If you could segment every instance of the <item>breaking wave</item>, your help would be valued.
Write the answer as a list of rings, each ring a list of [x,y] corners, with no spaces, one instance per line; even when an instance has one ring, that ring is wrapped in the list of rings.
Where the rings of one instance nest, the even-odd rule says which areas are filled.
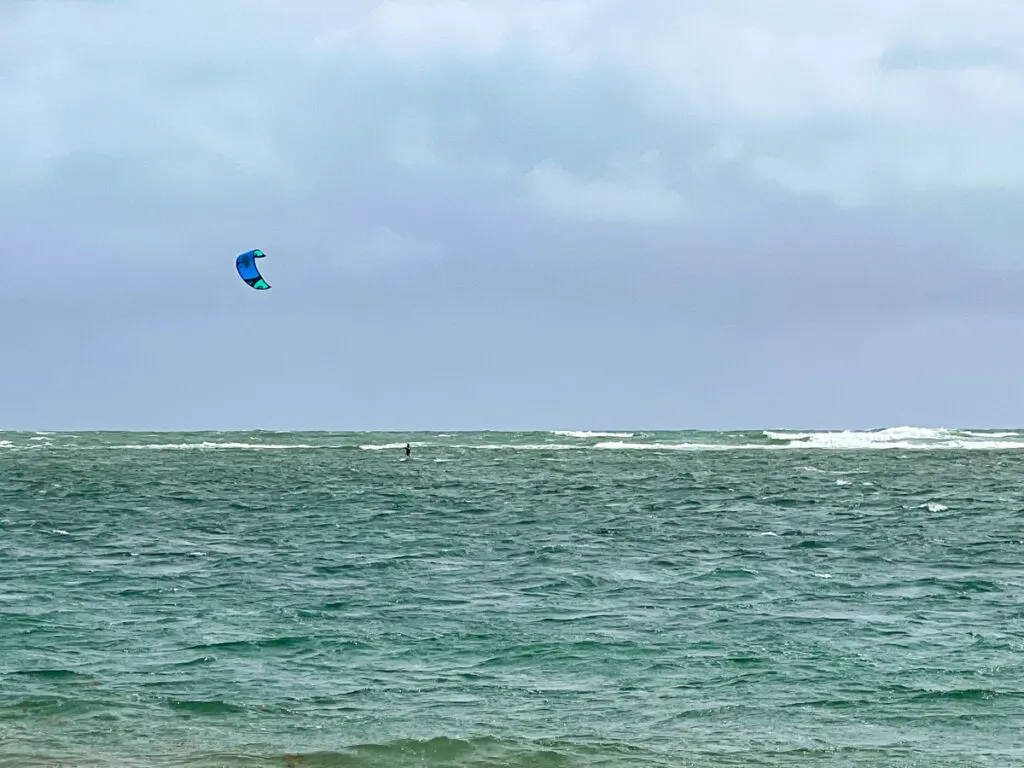
[[[781,432],[765,431],[765,437],[786,447],[797,448],[813,448],[831,450],[860,450],[883,449],[916,450],[947,450],[954,449],[999,450],[1024,448],[1024,432],[1012,431],[978,431],[902,426],[875,430],[857,431],[853,430],[810,432]]]

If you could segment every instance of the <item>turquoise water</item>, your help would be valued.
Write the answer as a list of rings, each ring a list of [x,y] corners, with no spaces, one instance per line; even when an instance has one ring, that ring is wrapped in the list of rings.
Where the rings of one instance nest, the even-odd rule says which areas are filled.
[[[867,433],[573,433],[373,434],[329,433],[0,433],[0,765],[5,766],[698,766],[1024,766],[1024,433],[902,429]]]

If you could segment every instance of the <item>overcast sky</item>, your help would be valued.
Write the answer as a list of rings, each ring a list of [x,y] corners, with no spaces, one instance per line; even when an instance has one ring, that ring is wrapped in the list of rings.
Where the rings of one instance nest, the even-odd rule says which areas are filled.
[[[10,0],[0,3],[0,313],[5,342],[0,370],[0,428],[518,429],[1024,426],[1024,4],[1017,0],[606,0],[175,0]],[[259,264],[272,289],[254,292],[234,273],[234,256],[253,247],[267,252]]]

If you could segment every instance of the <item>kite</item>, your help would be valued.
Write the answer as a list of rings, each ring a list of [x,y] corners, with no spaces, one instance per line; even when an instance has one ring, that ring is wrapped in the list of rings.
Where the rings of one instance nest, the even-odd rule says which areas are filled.
[[[258,290],[265,290],[270,288],[270,286],[261,275],[254,259],[266,256],[260,249],[254,249],[239,255],[236,259],[236,268],[241,278],[251,287]]]

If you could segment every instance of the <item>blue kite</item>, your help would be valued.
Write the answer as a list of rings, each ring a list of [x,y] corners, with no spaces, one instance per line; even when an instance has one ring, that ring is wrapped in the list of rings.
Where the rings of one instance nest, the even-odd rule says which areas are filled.
[[[236,268],[241,278],[251,287],[258,290],[265,290],[270,288],[270,286],[261,275],[255,263],[255,259],[265,257],[265,255],[260,249],[254,249],[241,254],[236,259]]]

